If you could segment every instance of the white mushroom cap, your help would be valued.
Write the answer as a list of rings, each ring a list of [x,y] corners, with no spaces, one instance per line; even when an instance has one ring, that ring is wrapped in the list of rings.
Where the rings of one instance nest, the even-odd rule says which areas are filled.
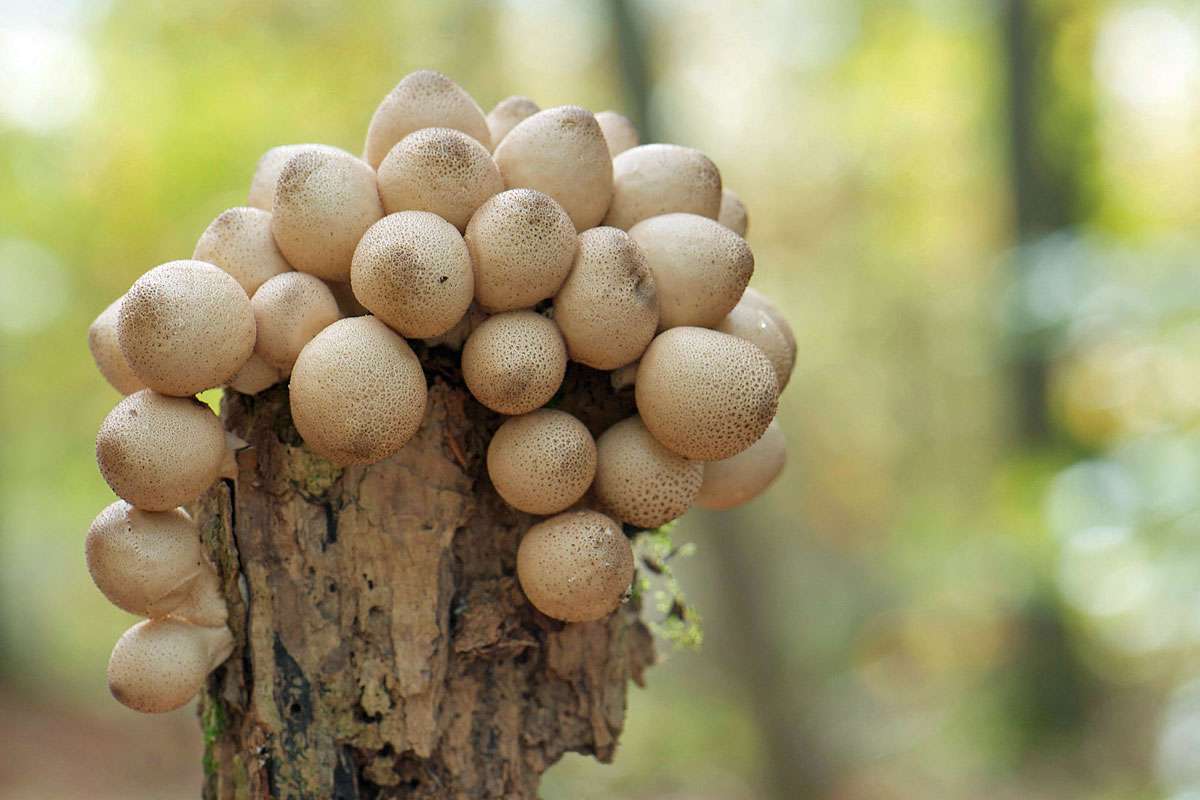
[[[255,395],[280,382],[284,376],[255,352],[237,373],[233,376],[228,385],[233,390],[245,395]]]
[[[714,327],[737,305],[753,273],[755,257],[746,241],[714,220],[693,214],[673,213],[649,218],[630,228],[629,235],[639,245],[654,276],[658,294],[660,313],[659,330],[679,326]]]
[[[639,417],[633,416],[615,424],[602,434],[597,442],[598,458],[594,488],[596,497],[604,510],[619,520],[646,529],[657,528],[683,515],[691,505],[702,484],[704,466],[702,462],[688,460],[669,451],[651,435]]]
[[[718,221],[740,236],[745,238],[748,231],[748,212],[740,198],[734,191],[723,187]]]
[[[786,439],[777,421],[772,421],[764,435],[748,449],[728,459],[710,462],[704,466],[704,480],[695,501],[697,505],[707,509],[717,511],[730,509],[744,504],[754,499],[767,489],[783,470],[787,459]]]
[[[513,507],[530,514],[549,515],[563,511],[581,499],[591,485],[596,469],[596,445],[586,426],[567,412],[549,409],[540,409],[529,414],[509,419],[495,432],[487,452],[487,469],[492,482],[500,496]]]
[[[482,205],[470,220],[465,236],[475,274],[475,296],[481,306],[494,312],[530,308],[557,292],[570,271],[576,248],[576,233],[574,225],[564,209],[550,196],[532,189],[513,189],[497,194]]]
[[[185,396],[226,384],[252,354],[256,335],[254,319],[248,296],[237,281],[219,268],[201,261],[180,260],[166,263],[151,270],[136,281],[124,297],[119,311],[117,327],[120,348],[131,368],[148,387],[165,394]]]
[[[106,380],[121,394],[128,395],[146,386],[131,368],[120,348],[117,331],[117,323],[122,296],[110,304],[94,321],[89,328],[88,335],[89,348],[98,369]]]
[[[491,149],[494,150],[511,129],[528,117],[540,111],[540,107],[532,99],[522,96],[511,96],[499,102],[488,114],[486,120],[491,136]]]
[[[258,161],[253,175],[246,205],[270,212],[273,208],[275,192],[279,176],[286,162],[293,156],[306,150],[314,150],[319,152],[351,154],[339,148],[323,144],[306,143],[277,146],[269,149]]]
[[[466,134],[449,128],[424,128],[410,134],[393,146],[378,168],[378,186],[385,210],[389,213],[412,210],[433,212],[461,230],[465,228],[472,215],[486,200],[504,189],[500,173],[487,147]]]
[[[578,231],[596,226],[603,218],[612,193],[613,165],[603,133],[591,112],[577,106],[561,106],[533,114],[513,128],[496,149],[495,158],[507,188],[533,188],[550,195],[566,210]]]
[[[147,390],[142,390],[123,399],[106,417],[97,436],[96,453],[99,469],[114,493],[138,508],[148,511],[166,511],[196,500],[227,470],[231,456],[224,430],[219,420],[207,406],[191,398],[170,397]]]
[[[327,284],[319,278],[301,272],[290,272],[273,277],[262,285],[251,299],[258,331],[255,353],[283,375],[290,373],[292,365],[302,349],[316,334],[340,318],[337,302]]]
[[[516,415],[528,413],[546,404],[558,390],[564,377],[567,358],[562,336],[554,322],[532,311],[512,311],[489,317],[468,338],[463,348],[461,361],[464,380],[472,395],[486,407],[503,414]]]
[[[650,433],[668,449],[688,459],[714,461],[732,457],[757,441],[776,414],[778,391],[773,365],[757,347],[737,337],[703,328],[681,327],[662,332],[643,354],[636,379],[635,396],[640,415]]]
[[[447,332],[463,319],[474,295],[474,275],[467,245],[455,227],[435,214],[422,211],[407,211],[389,215],[371,227],[356,248],[352,264],[351,285],[356,298],[377,317],[404,336],[414,338],[436,337]]]
[[[281,171],[276,189],[272,222],[272,232],[279,249],[295,268],[327,280],[348,282],[351,262],[355,247],[367,229],[384,215],[373,169],[363,161],[346,153],[304,150],[288,160]]]
[[[236,279],[248,295],[252,295],[264,281],[276,275],[291,271],[291,267],[280,252],[271,233],[271,213],[258,208],[236,207],[222,212],[206,229],[196,244],[192,258],[216,265]]]
[[[634,559],[631,545],[619,526],[606,516],[593,511],[576,511],[561,514],[531,527],[520,542],[517,558],[517,575],[524,593],[534,607],[547,616],[566,622],[585,622],[603,618],[619,606],[634,577]]]
[[[208,674],[228,658],[233,648],[233,636],[227,627],[203,627],[170,618],[142,621],[129,629],[118,641],[110,657],[107,673],[109,689],[114,698],[131,709],[145,713],[164,713],[184,706],[200,691]]]
[[[215,627],[224,626],[228,615],[216,573],[202,551],[197,526],[182,508],[161,512],[142,511],[119,499],[103,510],[92,523],[85,544],[87,566],[94,582],[108,600],[121,609],[137,615],[157,618],[169,615],[196,624]]]
[[[327,327],[307,344],[294,364],[290,384],[290,403],[294,425],[311,450],[338,464],[375,463],[395,453],[417,432],[424,416],[427,397],[426,380],[419,361],[406,341],[373,316],[342,319]]]
[[[586,230],[578,236],[578,248],[571,271],[554,300],[554,317],[562,332],[571,359],[598,369],[609,370],[616,369],[637,360],[653,338],[659,322],[659,303],[655,279],[640,248],[625,232],[608,226]]]
[[[770,360],[775,370],[781,393],[789,382],[795,362],[796,353],[794,340],[780,328],[778,321],[762,306],[758,297],[752,297],[748,288],[746,293],[732,311],[716,326],[716,330],[742,338],[758,346]]]
[[[491,135],[482,110],[466,91],[447,76],[431,70],[419,70],[404,77],[390,93],[381,101],[370,122],[365,145],[365,159],[372,167],[378,167],[390,149],[408,134],[423,128],[441,127],[459,130],[486,146],[491,143]]]
[[[722,189],[721,177],[716,165],[698,150],[671,144],[648,144],[625,150],[613,159],[613,189],[611,202],[603,224],[627,230],[642,220],[658,215],[676,212],[692,213],[716,220],[719,214]]]
[[[614,158],[621,153],[639,145],[640,139],[637,129],[628,118],[614,111],[607,110],[596,113],[595,117],[603,132],[610,154]]]

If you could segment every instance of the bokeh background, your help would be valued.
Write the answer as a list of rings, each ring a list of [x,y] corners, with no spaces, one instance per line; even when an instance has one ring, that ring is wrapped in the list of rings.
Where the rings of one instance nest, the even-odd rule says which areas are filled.
[[[89,321],[148,267],[189,253],[213,216],[243,201],[255,159],[273,144],[319,140],[357,151],[374,105],[405,72],[428,65],[454,76],[486,109],[508,94],[624,111],[640,123],[645,138],[702,148],[749,206],[757,285],[783,306],[801,342],[797,371],[779,413],[792,447],[789,470],[764,498],[729,515],[689,514],[675,533],[696,551],[673,561],[683,589],[704,620],[700,650],[661,648],[664,661],[630,697],[627,732],[614,766],[571,755],[546,775],[545,798],[785,799],[1068,798],[1198,800],[1200,786],[1200,7],[1170,0],[513,0],[494,2],[0,0],[0,720],[0,798],[196,798],[201,748],[193,710],[139,717],[108,698],[103,671],[111,645],[132,619],[105,603],[85,572],[82,545],[88,522],[112,497],[93,466],[93,433],[118,396],[93,369],[84,341]]]

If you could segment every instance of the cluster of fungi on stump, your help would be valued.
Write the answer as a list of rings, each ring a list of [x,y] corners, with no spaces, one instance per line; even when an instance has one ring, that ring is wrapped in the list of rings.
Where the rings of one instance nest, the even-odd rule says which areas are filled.
[[[773,416],[794,364],[796,341],[776,306],[748,285],[754,267],[745,209],[708,158],[690,147],[639,143],[636,129],[620,114],[566,106],[543,110],[526,98],[508,98],[486,116],[465,90],[438,72],[421,71],[405,77],[375,110],[362,158],[326,144],[285,145],[267,151],[254,172],[247,206],[226,210],[202,233],[191,259],[168,262],[147,272],[93,323],[88,340],[100,371],[124,397],[103,422],[97,440],[98,467],[119,499],[97,516],[86,541],[88,567],[99,589],[118,607],[146,618],[120,637],[108,666],[109,688],[120,702],[145,713],[172,710],[201,693],[207,797],[534,797],[539,775],[568,749],[611,759],[623,721],[626,688],[653,660],[652,639],[628,593],[638,568],[630,539],[682,516],[693,504],[718,510],[748,502],[782,471],[786,446]],[[219,418],[194,395],[225,386]]]

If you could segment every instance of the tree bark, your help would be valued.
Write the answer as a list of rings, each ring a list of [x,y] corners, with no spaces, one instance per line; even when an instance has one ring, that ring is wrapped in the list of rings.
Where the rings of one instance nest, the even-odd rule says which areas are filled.
[[[565,625],[539,614],[525,600],[514,575],[518,538],[535,519],[512,510],[498,498],[486,476],[485,447],[501,418],[478,405],[462,387],[453,356],[436,348],[421,354],[430,380],[428,411],[421,430],[401,452],[377,465],[338,468],[306,450],[292,426],[285,386],[251,397],[227,391],[221,412],[226,427],[250,444],[238,454],[239,479],[216,486],[197,506],[204,541],[222,576],[237,649],[210,678],[200,706],[206,744],[204,797],[213,800],[257,798],[535,798],[539,776],[567,750],[611,760],[623,724],[627,682],[638,681],[653,658],[652,639],[631,602],[602,622]],[[578,415],[596,433],[632,411],[630,399],[613,396],[605,375],[572,365],[558,406]]]

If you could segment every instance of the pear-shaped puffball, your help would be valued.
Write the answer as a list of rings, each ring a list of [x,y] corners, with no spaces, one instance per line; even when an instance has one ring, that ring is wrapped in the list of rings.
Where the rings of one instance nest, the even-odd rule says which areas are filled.
[[[351,154],[339,148],[324,144],[307,143],[303,144],[282,145],[271,148],[258,161],[251,183],[246,205],[264,210],[269,212],[273,210],[274,198],[278,179],[283,167],[290,158],[299,153],[308,150],[331,153]]]
[[[475,274],[475,296],[481,307],[494,312],[531,308],[557,292],[570,271],[576,248],[576,233],[573,223],[563,208],[547,194],[531,189],[512,189],[496,195],[483,204],[470,220],[465,236]]]
[[[533,114],[513,128],[496,149],[495,158],[507,188],[532,188],[551,195],[566,211],[579,231],[599,225],[607,209],[612,191],[613,165],[602,130],[591,112],[577,106],[561,106]]]
[[[566,342],[571,359],[598,369],[613,370],[637,360],[653,338],[659,322],[659,304],[655,279],[640,248],[625,232],[608,226],[584,231],[578,238],[578,248],[570,274],[554,299],[554,316]]]
[[[271,233],[271,213],[258,208],[236,207],[222,212],[208,227],[197,242],[192,259],[214,264],[230,274],[250,296],[268,279],[276,275],[291,271],[291,267],[280,252]]]
[[[227,627],[203,627],[170,618],[142,621],[125,632],[116,645],[110,657],[107,673],[109,689],[114,698],[131,709],[145,713],[163,713],[185,706],[201,689],[208,674],[228,658],[233,648],[233,636]]]
[[[630,229],[629,235],[641,248],[654,275],[658,293],[660,313],[659,330],[679,326],[714,327],[738,304],[754,270],[754,256],[746,241],[714,220],[693,214],[671,213],[646,219]]]
[[[195,624],[215,627],[224,626],[228,615],[217,574],[201,550],[198,527],[182,508],[161,512],[142,511],[119,499],[102,511],[92,523],[85,544],[87,566],[95,584],[110,602],[127,612],[153,618],[169,615]]]
[[[513,507],[530,514],[549,515],[563,511],[582,498],[592,483],[596,467],[596,445],[586,427],[572,415],[558,410],[540,409],[529,414],[509,419],[496,431],[487,451],[487,466],[489,475],[499,495]]]
[[[738,195],[730,189],[724,188],[722,192],[721,204],[718,217],[718,221],[745,239],[748,231],[748,211]]]
[[[370,165],[377,168],[392,147],[411,132],[425,128],[449,128],[461,131],[486,146],[491,143],[491,135],[482,110],[466,91],[445,75],[431,70],[419,70],[408,75],[381,101],[370,122],[365,145],[365,158]]]
[[[604,510],[619,520],[646,529],[657,528],[683,515],[691,505],[702,484],[704,466],[702,462],[688,460],[669,451],[650,434],[639,417],[634,416],[617,423],[602,434],[597,442],[598,457],[594,492]]]
[[[89,328],[88,335],[89,348],[98,369],[106,380],[121,394],[128,395],[146,386],[131,368],[120,348],[117,331],[117,323],[122,296],[109,305],[94,321]]]
[[[632,148],[621,153],[613,159],[613,195],[603,224],[628,230],[640,221],[658,215],[676,212],[692,213],[714,220],[718,219],[722,192],[721,176],[716,166],[698,150],[671,144],[650,144]]]
[[[761,438],[746,450],[728,459],[708,463],[704,467],[704,479],[695,501],[697,505],[710,510],[725,510],[742,505],[754,499],[766,490],[782,471],[787,461],[786,439],[777,421],[773,421]]]
[[[770,360],[775,370],[780,391],[783,391],[790,379],[796,356],[794,340],[780,326],[777,320],[761,304],[758,298],[750,295],[751,290],[747,289],[746,293],[732,311],[716,326],[716,330],[742,338],[758,346]]]
[[[730,458],[756,442],[775,416],[779,394],[773,366],[759,348],[737,337],[703,328],[679,327],[660,333],[642,356],[636,379],[635,396],[640,415],[650,433],[667,448],[689,460],[712,461]]]
[[[601,111],[596,114],[596,119],[604,134],[610,154],[614,158],[622,152],[638,146],[640,141],[637,129],[629,119],[615,111]]]
[[[462,352],[462,368],[464,380],[472,395],[481,403],[494,411],[510,415],[526,414],[546,404],[558,390],[564,377],[567,358],[562,336],[554,322],[532,311],[513,311],[489,317],[467,339]]]
[[[425,128],[409,134],[390,150],[378,169],[379,192],[387,213],[415,210],[437,214],[460,230],[465,228],[472,215],[487,199],[503,190],[504,186],[498,169],[486,147],[466,134],[449,128]]]
[[[278,370],[270,365],[255,352],[237,373],[233,376],[228,385],[233,390],[245,395],[255,395],[280,382],[285,377]]]
[[[180,260],[166,263],[151,270],[138,279],[126,294],[119,311],[117,327],[120,348],[132,369],[148,387],[164,394],[186,396],[226,384],[252,354],[256,335],[254,319],[248,296],[235,279],[215,266],[201,261]]]
[[[363,161],[346,153],[304,150],[285,162],[277,183],[272,222],[272,233],[281,252],[296,269],[327,280],[349,282],[351,260],[355,247],[367,229],[384,215],[373,169]]]
[[[142,390],[123,399],[106,417],[97,436],[96,453],[99,469],[114,493],[138,508],[148,511],[166,511],[196,500],[222,475],[232,477],[232,456],[222,424],[207,406],[191,398],[170,397],[147,390]]]
[[[528,117],[540,111],[540,107],[532,100],[523,96],[510,96],[497,104],[487,116],[486,120],[491,136],[491,147],[493,151],[512,128]]]
[[[520,585],[532,605],[545,615],[566,622],[585,622],[603,618],[618,607],[631,584],[634,574],[634,559],[631,545],[619,526],[606,516],[592,511],[576,511],[561,514],[531,527],[520,542],[517,558],[517,572]]]
[[[378,462],[399,450],[418,431],[426,408],[427,388],[421,365],[407,342],[372,315],[339,320],[323,330],[306,345],[294,364],[290,384],[290,402],[294,425],[307,445],[322,457],[341,465]]]
[[[472,301],[474,290],[474,277],[468,247],[456,228],[435,214],[422,211],[406,211],[387,216],[368,230],[357,247],[353,261],[351,283],[356,298],[382,321],[406,337],[415,338],[435,337],[447,332],[462,320]]]
[[[289,272],[272,278],[264,283],[253,296],[251,302],[254,311],[258,332],[255,353],[283,375],[289,374],[295,360],[305,345],[318,333],[341,317],[337,303],[327,284],[319,278],[300,272]]]

